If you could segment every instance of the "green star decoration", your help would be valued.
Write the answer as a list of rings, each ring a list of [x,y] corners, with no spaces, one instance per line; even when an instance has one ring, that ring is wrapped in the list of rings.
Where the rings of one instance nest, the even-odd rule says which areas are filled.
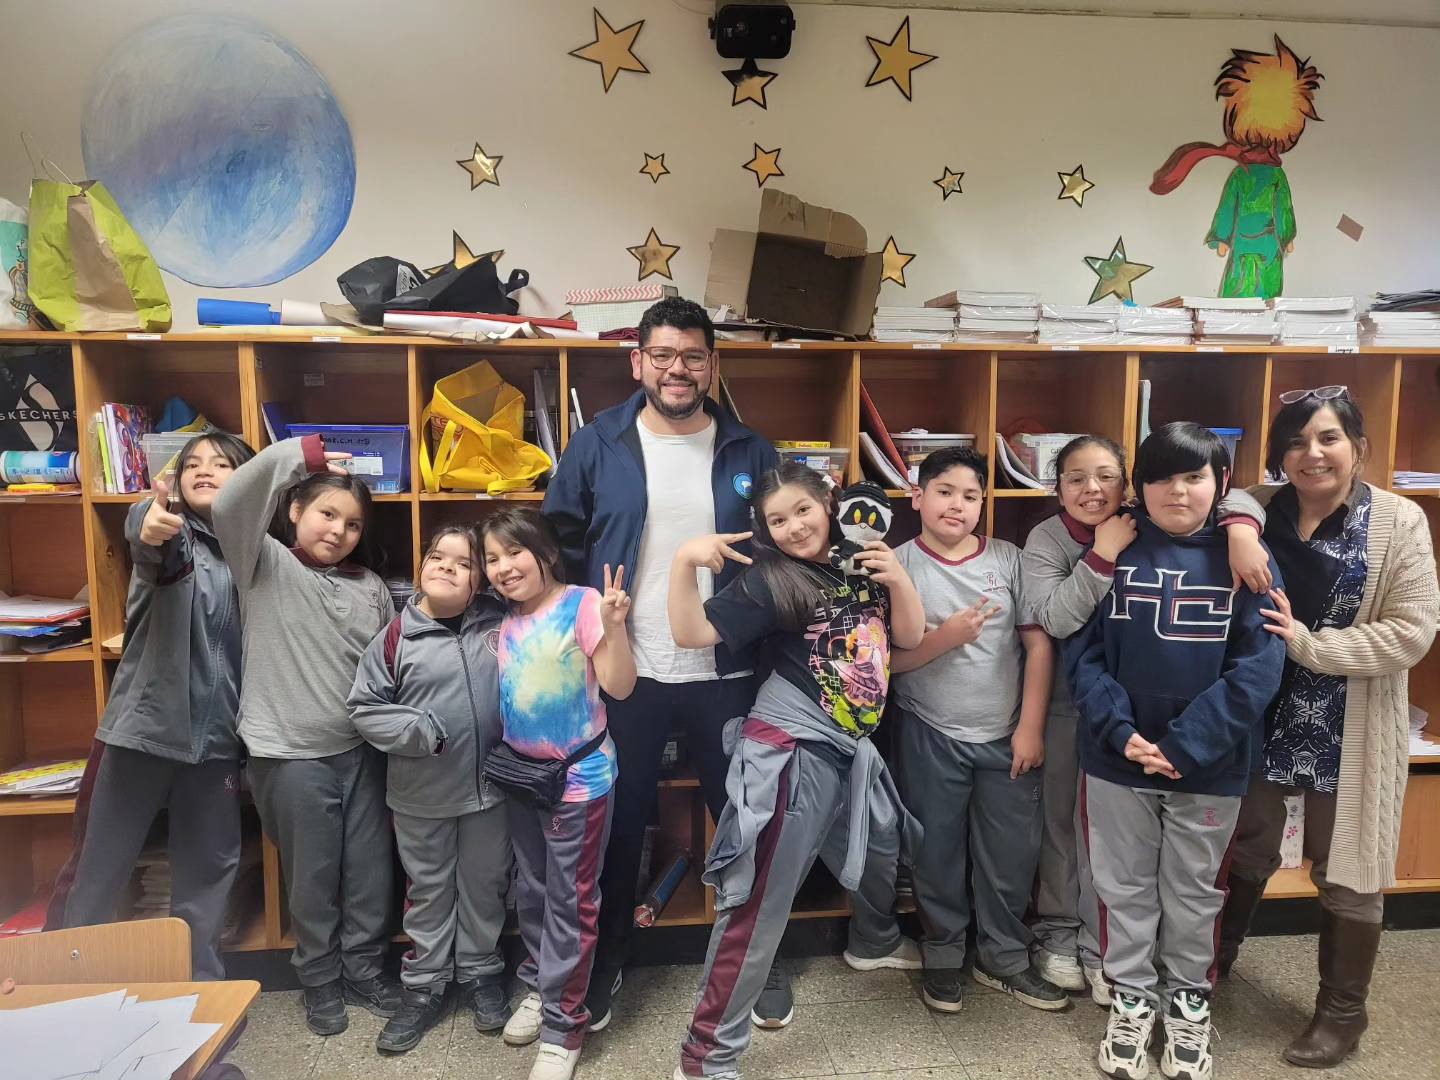
[[[1084,261],[1096,275],[1098,279],[1087,303],[1093,303],[1112,294],[1124,301],[1133,301],[1133,284],[1135,280],[1152,270],[1154,266],[1127,261],[1123,237],[1119,237],[1108,258],[1085,256]]]

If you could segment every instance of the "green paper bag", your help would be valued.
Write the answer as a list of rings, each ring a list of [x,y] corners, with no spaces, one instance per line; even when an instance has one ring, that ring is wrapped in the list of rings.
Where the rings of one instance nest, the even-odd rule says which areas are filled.
[[[172,319],[170,301],[157,263],[101,182],[92,180],[70,183],[36,178],[31,184],[29,214],[30,238],[29,292],[32,304],[63,331],[131,331],[160,332],[169,329]]]

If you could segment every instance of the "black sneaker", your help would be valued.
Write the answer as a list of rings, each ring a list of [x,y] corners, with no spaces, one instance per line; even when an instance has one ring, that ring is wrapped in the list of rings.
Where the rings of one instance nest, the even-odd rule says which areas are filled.
[[[931,969],[927,968],[924,973],[922,988],[922,996],[926,1005],[940,1012],[953,1013],[961,1011],[963,1002],[963,977],[962,968],[947,968]]]
[[[401,987],[399,983],[382,975],[359,981],[353,981],[347,978],[342,978],[344,1002],[359,1005],[375,1014],[387,1018],[394,1016],[401,1004]]]
[[[304,988],[303,997],[307,1025],[314,1033],[324,1036],[339,1034],[348,1028],[348,1017],[342,995],[340,979],[322,985]]]
[[[793,997],[788,976],[778,962],[774,961],[767,976],[765,985],[752,1010],[751,1019],[755,1026],[764,1029],[779,1029],[788,1025],[793,1019]]]
[[[394,1054],[406,1052],[418,1045],[425,1032],[435,1025],[444,1011],[444,989],[407,988],[402,991],[400,1004],[377,1037],[376,1045],[378,1052]]]
[[[979,983],[1012,996],[1023,1003],[1035,1008],[1048,1011],[1062,1011],[1070,1005],[1069,997],[1065,990],[1043,978],[1033,965],[1025,970],[1014,975],[1002,977],[989,973],[977,959],[973,968],[973,978]]]
[[[585,1004],[591,1018],[587,1030],[591,1032],[601,1031],[610,1023],[612,1016],[612,998],[620,991],[623,979],[623,969],[617,967],[613,969],[598,969],[593,971],[587,992]]]
[[[494,977],[459,984],[460,1003],[471,1010],[475,1029],[479,1032],[490,1032],[503,1029],[512,1012],[504,986],[503,977]]]

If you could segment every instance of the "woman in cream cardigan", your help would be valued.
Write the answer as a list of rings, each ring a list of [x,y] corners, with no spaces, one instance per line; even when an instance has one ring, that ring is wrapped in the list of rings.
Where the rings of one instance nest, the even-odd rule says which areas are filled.
[[[1440,603],[1432,541],[1426,517],[1417,504],[1359,480],[1367,449],[1361,412],[1343,386],[1285,393],[1271,428],[1267,467],[1290,478],[1283,487],[1251,489],[1269,512],[1264,537],[1284,578],[1285,590],[1271,590],[1270,630],[1287,641],[1287,661],[1281,687],[1268,715],[1263,764],[1250,785],[1236,829],[1218,961],[1223,974],[1232,965],[1269,877],[1279,868],[1285,796],[1303,792],[1305,803],[1304,847],[1323,914],[1318,953],[1320,984],[1313,1020],[1283,1053],[1291,1064],[1319,1068],[1334,1067],[1354,1050],[1367,1024],[1365,1002],[1380,938],[1384,887],[1392,885],[1409,759],[1407,671],[1424,657],[1434,638]]]

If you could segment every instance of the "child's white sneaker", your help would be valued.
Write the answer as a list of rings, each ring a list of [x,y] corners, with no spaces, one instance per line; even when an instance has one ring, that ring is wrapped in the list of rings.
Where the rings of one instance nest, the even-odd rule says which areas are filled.
[[[919,945],[912,939],[904,936],[891,952],[882,957],[870,958],[856,956],[847,949],[843,954],[844,959],[848,966],[857,971],[870,971],[884,969],[921,970],[923,966]]]
[[[526,994],[504,1026],[502,1036],[505,1043],[515,1046],[527,1045],[539,1037],[542,1024],[541,999],[537,992],[531,991]]]
[[[570,1050],[555,1044],[543,1043],[540,1047],[535,1061],[529,1074],[529,1080],[570,1080],[580,1053],[580,1047]]]
[[[1197,990],[1181,990],[1174,994],[1164,1022],[1164,1048],[1160,1063],[1161,1073],[1171,1080],[1211,1080],[1213,1072],[1213,1060],[1210,1048],[1211,1028],[1209,995]]]
[[[1092,1001],[1097,1005],[1108,1008],[1112,1002],[1112,987],[1103,972],[1103,968],[1097,965],[1093,967],[1083,966],[1083,976],[1089,988]]]
[[[1074,957],[1057,954],[1042,946],[1036,949],[1033,962],[1040,975],[1047,981],[1067,991],[1083,991],[1087,989],[1087,983],[1078,959]]]
[[[1156,1012],[1144,998],[1117,991],[1114,995],[1106,1031],[1097,1059],[1098,1068],[1106,1075],[1124,1080],[1145,1080],[1149,1075],[1148,1047],[1152,1037]]]

